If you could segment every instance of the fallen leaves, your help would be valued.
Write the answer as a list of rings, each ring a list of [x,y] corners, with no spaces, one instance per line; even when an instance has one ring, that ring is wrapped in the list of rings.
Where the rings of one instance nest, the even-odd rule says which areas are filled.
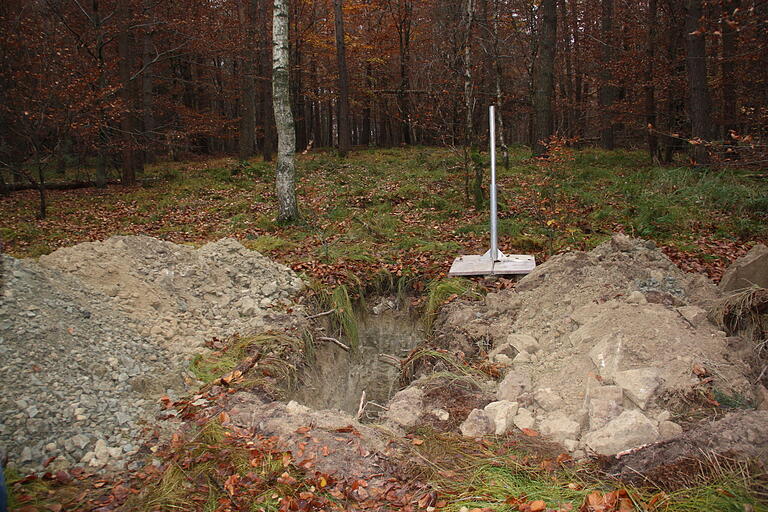
[[[598,491],[591,492],[585,499],[584,502],[578,512],[632,512],[636,510],[635,506],[627,491],[622,489],[604,494]]]

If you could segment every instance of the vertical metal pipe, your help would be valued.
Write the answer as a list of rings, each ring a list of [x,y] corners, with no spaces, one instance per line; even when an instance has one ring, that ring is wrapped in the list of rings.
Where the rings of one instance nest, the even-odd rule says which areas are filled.
[[[489,111],[490,135],[490,156],[491,172],[490,195],[490,225],[491,239],[490,252],[491,258],[494,262],[499,260],[498,253],[497,226],[497,202],[496,179],[496,161],[495,106],[491,105]]]

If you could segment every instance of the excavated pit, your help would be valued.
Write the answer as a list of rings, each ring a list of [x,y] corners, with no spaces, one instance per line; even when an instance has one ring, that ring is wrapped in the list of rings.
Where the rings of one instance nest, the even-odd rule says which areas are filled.
[[[399,359],[425,340],[420,322],[407,311],[389,309],[378,314],[358,314],[359,338],[359,349],[347,351],[332,342],[320,342],[312,363],[300,373],[298,386],[289,393],[289,398],[314,409],[338,409],[356,417],[360,409],[362,396],[365,391],[364,409],[360,417],[361,421],[372,421],[378,419],[386,404],[399,389],[400,370],[387,355]]]

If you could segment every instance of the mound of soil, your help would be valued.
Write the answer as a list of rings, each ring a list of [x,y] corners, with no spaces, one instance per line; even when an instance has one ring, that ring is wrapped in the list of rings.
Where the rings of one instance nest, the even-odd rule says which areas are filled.
[[[557,255],[520,281],[514,289],[488,294],[484,302],[457,302],[447,306],[436,326],[443,345],[471,354],[490,353],[491,362],[503,368],[506,376],[499,386],[497,400],[505,400],[506,408],[523,415],[514,423],[535,429],[560,442],[578,456],[592,453],[607,455],[676,436],[687,426],[681,398],[694,396],[710,401],[713,396],[724,397],[731,403],[748,406],[752,401],[752,387],[747,377],[750,368],[732,353],[730,344],[735,341],[708,321],[706,309],[719,297],[717,287],[703,276],[683,273],[651,243],[616,234],[612,240],[587,253],[580,252]]]
[[[2,300],[0,307],[0,385],[5,392],[0,397],[0,449],[6,449],[11,463],[25,471],[40,471],[45,461],[55,457],[48,470],[80,463],[96,467],[121,465],[138,450],[136,439],[146,421],[154,418],[158,396],[183,389],[194,377],[186,370],[190,353],[200,352],[206,339],[290,328],[300,321],[297,315],[283,313],[289,307],[300,312],[291,299],[304,285],[293,272],[228,238],[197,249],[140,236],[118,237],[59,250],[36,261],[2,257]]]

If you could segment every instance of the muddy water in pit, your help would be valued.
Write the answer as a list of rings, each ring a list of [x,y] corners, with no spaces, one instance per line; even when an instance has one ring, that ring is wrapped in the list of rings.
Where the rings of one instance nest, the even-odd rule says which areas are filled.
[[[359,330],[360,350],[347,352],[330,342],[321,342],[317,349],[314,364],[302,373],[297,389],[291,394],[290,398],[315,409],[340,409],[353,415],[357,414],[362,393],[366,391],[366,400],[383,406],[398,389],[399,369],[379,359],[381,353],[401,358],[424,340],[421,324],[405,312],[387,311],[377,315],[369,315],[359,320]],[[381,408],[368,402],[362,421],[374,419],[382,412]]]

